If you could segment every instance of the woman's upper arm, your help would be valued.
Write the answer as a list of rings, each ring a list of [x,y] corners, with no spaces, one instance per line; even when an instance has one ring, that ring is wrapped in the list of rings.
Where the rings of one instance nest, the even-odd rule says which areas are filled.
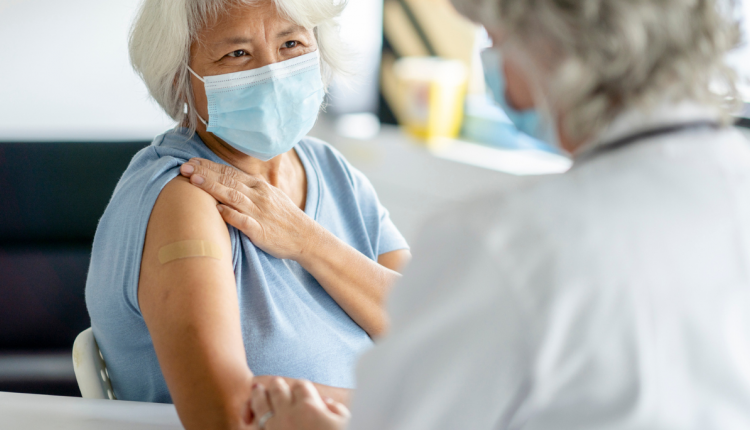
[[[180,417],[188,428],[220,428],[230,423],[222,422],[241,412],[244,407],[242,397],[245,392],[249,395],[251,373],[248,368],[241,334],[239,308],[232,262],[231,243],[226,225],[216,208],[216,201],[209,195],[192,185],[182,177],[177,177],[164,188],[157,200],[150,217],[143,252],[138,293],[139,305],[153,342],[161,368]],[[181,258],[162,264],[159,258],[159,250],[168,245],[185,240],[199,240],[213,243],[221,253],[220,258],[204,257]]]

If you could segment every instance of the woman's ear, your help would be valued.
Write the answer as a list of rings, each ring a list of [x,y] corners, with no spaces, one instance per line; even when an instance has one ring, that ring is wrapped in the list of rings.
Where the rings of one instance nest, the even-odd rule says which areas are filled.
[[[181,92],[180,96],[180,100],[182,104],[181,108],[183,116],[183,122],[181,125],[188,128],[190,120],[189,122],[190,105],[187,96],[186,91],[189,91],[189,89],[185,89],[187,90]],[[173,81],[173,88],[175,91],[179,91],[179,86],[180,74],[179,72],[174,75]]]

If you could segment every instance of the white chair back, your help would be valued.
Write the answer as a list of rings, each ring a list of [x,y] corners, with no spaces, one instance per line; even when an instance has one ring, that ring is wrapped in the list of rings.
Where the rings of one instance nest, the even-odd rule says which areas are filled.
[[[73,361],[76,378],[83,398],[96,399],[107,399],[114,400],[116,399],[102,354],[99,349],[93,334],[92,328],[88,328],[79,334],[76,339],[73,346]]]

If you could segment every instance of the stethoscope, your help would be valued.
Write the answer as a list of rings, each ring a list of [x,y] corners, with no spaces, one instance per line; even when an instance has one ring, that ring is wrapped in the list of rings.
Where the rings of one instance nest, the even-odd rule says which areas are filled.
[[[689,130],[706,129],[710,129],[717,130],[723,127],[719,122],[708,120],[700,120],[651,129],[632,134],[610,142],[603,143],[583,153],[575,159],[575,164],[595,158],[603,154],[613,152],[636,143],[667,135],[678,134]]]

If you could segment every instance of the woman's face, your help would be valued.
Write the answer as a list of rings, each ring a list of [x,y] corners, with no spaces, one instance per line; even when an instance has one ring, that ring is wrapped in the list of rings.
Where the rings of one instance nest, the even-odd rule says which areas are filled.
[[[312,31],[299,26],[281,17],[272,1],[266,0],[250,6],[233,6],[211,26],[200,31],[197,39],[190,47],[190,66],[201,77],[225,74],[258,68],[274,63],[290,59],[317,50],[316,40]],[[202,118],[208,120],[207,101],[203,83],[191,74],[196,109]],[[205,127],[200,122],[199,130]]]

